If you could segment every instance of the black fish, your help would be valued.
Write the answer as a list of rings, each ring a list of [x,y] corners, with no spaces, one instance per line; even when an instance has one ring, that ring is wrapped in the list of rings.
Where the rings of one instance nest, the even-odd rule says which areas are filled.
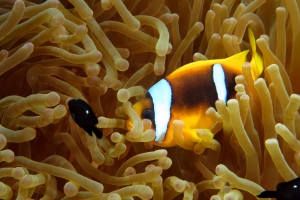
[[[93,132],[95,134],[97,138],[101,139],[103,135],[102,131],[98,130],[98,129],[95,125],[98,123],[98,119],[95,115],[92,109],[84,100],[78,99],[73,99],[68,102],[68,104],[69,110],[72,118],[78,126],[85,130],[91,137]]]
[[[287,182],[284,182],[277,184],[276,191],[265,191],[258,195],[257,196],[257,197],[262,198],[275,198],[278,200],[295,200],[300,199],[300,179],[299,177],[297,178]]]

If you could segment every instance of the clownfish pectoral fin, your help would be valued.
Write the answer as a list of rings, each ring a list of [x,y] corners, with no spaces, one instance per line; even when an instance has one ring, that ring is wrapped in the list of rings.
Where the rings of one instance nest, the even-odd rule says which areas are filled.
[[[260,76],[263,71],[264,67],[263,63],[263,59],[261,55],[257,52],[256,40],[252,31],[249,27],[248,30],[249,39],[252,51],[252,58],[250,63],[252,67],[252,75],[254,80],[255,80]]]
[[[189,141],[192,142],[202,142],[202,141],[204,137],[207,138],[208,141],[210,137],[211,139],[215,136],[214,135],[210,130],[211,129],[188,129],[184,128],[182,132],[184,138]],[[202,135],[201,136],[201,137],[198,136]]]
[[[262,198],[277,198],[277,192],[275,191],[263,191],[261,194],[257,195],[257,197]]]

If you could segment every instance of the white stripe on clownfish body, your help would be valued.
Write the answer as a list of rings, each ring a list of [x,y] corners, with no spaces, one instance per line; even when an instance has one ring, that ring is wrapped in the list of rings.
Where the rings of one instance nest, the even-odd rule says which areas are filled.
[[[219,100],[223,100],[225,103],[227,100],[227,91],[226,86],[225,73],[221,64],[214,64],[213,67],[213,79],[216,89],[218,97]]]
[[[154,121],[155,125],[156,135],[155,141],[159,143],[160,143],[165,139],[165,135],[167,131],[170,118],[170,113],[172,98],[172,91],[171,87],[169,83],[166,79],[162,79],[150,88],[148,91],[152,98],[154,110]]]

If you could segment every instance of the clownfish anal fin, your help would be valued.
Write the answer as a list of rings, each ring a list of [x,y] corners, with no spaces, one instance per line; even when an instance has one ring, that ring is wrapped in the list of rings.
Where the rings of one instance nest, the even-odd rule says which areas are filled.
[[[251,47],[252,51],[252,58],[250,63],[252,67],[252,75],[254,80],[255,80],[260,76],[263,71],[264,67],[263,63],[263,59],[261,55],[257,52],[256,40],[252,31],[249,27],[248,29],[248,33]]]
[[[206,138],[209,134],[211,138],[213,138],[214,136],[214,135],[211,131],[210,129],[202,129],[204,128],[198,129],[190,129],[184,128],[182,132],[184,138],[190,142],[202,142],[203,139],[198,136],[198,133],[201,133],[206,135]]]
[[[277,198],[277,192],[275,191],[271,191],[265,190],[267,191],[263,191],[261,194],[257,195],[257,197],[262,198]]]

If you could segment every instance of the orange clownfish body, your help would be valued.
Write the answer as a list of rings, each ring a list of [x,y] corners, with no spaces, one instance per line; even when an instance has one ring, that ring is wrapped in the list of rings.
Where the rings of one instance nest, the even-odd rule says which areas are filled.
[[[206,110],[210,107],[215,107],[215,100],[222,100],[226,102],[229,98],[234,98],[236,93],[234,89],[236,76],[242,74],[242,65],[247,61],[246,57],[249,51],[247,50],[224,59],[209,60],[193,62],[183,66],[176,70],[168,76],[158,82],[149,89],[145,97],[141,99],[133,105],[133,109],[137,112],[141,119],[150,119],[152,122],[152,127],[156,132],[156,137],[152,144],[157,146],[168,147],[175,146],[176,144],[173,138],[172,125],[174,120],[177,119],[184,121],[183,135],[191,134],[196,135],[196,130],[200,128],[208,128],[214,123],[205,116]],[[255,37],[249,28],[249,36],[252,49],[252,58],[251,62],[253,79],[257,79],[263,70],[263,62],[261,57],[257,54],[256,50]],[[127,127],[131,127],[132,122],[129,118],[127,122]]]

